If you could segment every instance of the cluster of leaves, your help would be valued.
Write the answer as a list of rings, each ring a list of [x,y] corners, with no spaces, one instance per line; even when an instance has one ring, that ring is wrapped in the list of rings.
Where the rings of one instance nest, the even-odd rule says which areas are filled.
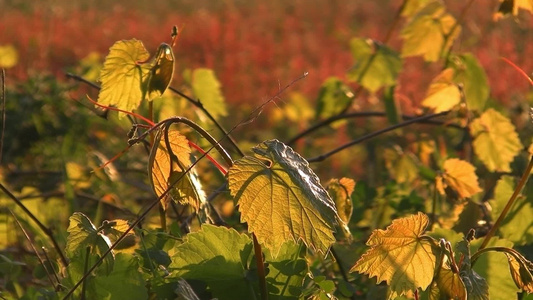
[[[349,42],[355,62],[347,77],[359,86],[354,91],[338,77],[326,80],[321,88],[314,114],[301,114],[293,104],[284,111],[289,120],[314,119],[318,124],[285,143],[271,138],[251,147],[251,153],[245,156],[230,136],[235,129],[256,119],[264,105],[227,132],[216,120],[228,115],[217,78],[210,69],[185,70],[186,93],[169,88],[175,67],[172,45],[163,43],[152,57],[139,40],[118,41],[111,47],[100,74],[101,88],[95,106],[105,109],[119,126],[134,126],[128,134],[127,149],[143,148],[148,151],[131,162],[148,168],[146,199],[124,205],[113,192],[104,192],[95,209],[84,209],[79,203],[81,191],[100,188],[97,179],[112,185],[127,180],[112,159],[93,171],[96,178],[88,178],[86,170],[75,164],[64,164],[65,181],[61,187],[65,199],[71,199],[66,233],[55,233],[49,228],[61,228],[62,220],[52,222],[57,200],[40,201],[47,207],[32,206],[27,201],[35,192],[20,182],[21,191],[13,194],[2,184],[6,197],[0,198],[12,214],[0,223],[2,232],[23,232],[40,264],[32,276],[40,283],[28,288],[20,283],[22,267],[38,263],[16,260],[17,255],[1,255],[1,272],[6,293],[0,296],[9,298],[158,299],[296,299],[302,297],[314,299],[384,298],[465,299],[509,299],[519,292],[533,293],[533,265],[525,250],[533,244],[531,186],[526,184],[533,162],[523,163],[533,152],[524,150],[523,141],[532,137],[518,134],[514,123],[491,103],[485,72],[473,54],[452,52],[452,47],[462,28],[440,0],[404,1],[397,16],[407,19],[401,34],[404,43],[399,53],[383,42],[355,37]],[[373,145],[375,153],[368,154],[369,160],[377,160],[387,174],[376,177],[381,185],[345,178],[333,178],[324,187],[311,165],[382,133],[424,121],[436,121],[438,126],[434,138],[422,133],[414,141],[401,134],[383,146]],[[364,89],[382,100],[389,128],[358,138],[320,156],[307,159],[290,146],[315,129],[330,126],[332,130],[342,130],[353,115],[353,102]],[[404,57],[419,56],[429,63],[443,63],[442,72],[434,78],[421,105],[433,112],[418,117],[402,115],[395,90]],[[502,2],[500,12],[516,14],[517,7],[533,10],[518,1]],[[196,108],[192,113],[180,109],[186,103],[169,95],[171,89]],[[34,245],[53,247],[55,252],[37,250]],[[214,131],[205,128],[214,125],[220,132],[216,140]],[[169,116],[167,110],[181,112],[179,117]],[[446,123],[431,119],[447,116]],[[159,215],[150,214],[159,205]],[[177,35],[176,27],[172,32],[173,43]],[[515,175],[523,175],[515,185]],[[525,196],[518,196],[525,185]],[[385,230],[378,229],[393,221]]]

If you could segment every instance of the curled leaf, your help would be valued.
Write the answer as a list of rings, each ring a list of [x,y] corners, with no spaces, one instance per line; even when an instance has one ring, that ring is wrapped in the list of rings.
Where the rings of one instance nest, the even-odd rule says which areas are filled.
[[[426,107],[433,108],[436,113],[447,111],[455,106],[460,103],[461,99],[461,95],[458,87],[453,81],[453,76],[454,72],[452,68],[447,68],[434,78],[427,92],[426,97],[421,104]]]

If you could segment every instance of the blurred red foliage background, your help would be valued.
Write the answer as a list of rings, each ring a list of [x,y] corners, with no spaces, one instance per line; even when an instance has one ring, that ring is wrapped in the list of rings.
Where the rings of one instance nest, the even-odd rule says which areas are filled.
[[[106,55],[110,46],[117,40],[137,38],[153,53],[160,42],[168,42],[171,28],[175,24],[183,29],[176,52],[177,61],[175,83],[179,84],[183,68],[212,67],[221,81],[227,101],[232,104],[248,104],[255,106],[274,94],[282,86],[305,72],[309,72],[309,77],[290,88],[314,99],[323,80],[330,76],[345,77],[346,72],[353,64],[348,44],[351,37],[367,37],[382,41],[402,1],[343,1],[339,0],[251,1],[177,1],[131,2],[127,1],[95,2],[57,0],[41,2],[31,1],[0,1],[0,45],[13,44],[18,51],[21,59],[16,67],[8,71],[9,80],[23,80],[32,71],[48,71],[62,78],[66,67],[73,66],[93,51]],[[462,32],[454,47],[454,52],[474,52],[489,76],[492,97],[508,105],[524,96],[529,88],[528,83],[512,68],[498,58],[506,57],[526,71],[533,71],[533,36],[532,32],[533,18],[524,12],[517,21],[509,18],[495,22],[492,16],[498,6],[498,0],[476,2],[466,15]],[[399,92],[404,95],[406,110],[415,107],[424,95],[430,80],[439,72],[440,64],[429,65],[417,58],[405,59]],[[445,1],[451,13],[457,18],[465,5],[462,1]],[[403,20],[396,28],[389,45],[398,51],[402,48],[399,36]]]

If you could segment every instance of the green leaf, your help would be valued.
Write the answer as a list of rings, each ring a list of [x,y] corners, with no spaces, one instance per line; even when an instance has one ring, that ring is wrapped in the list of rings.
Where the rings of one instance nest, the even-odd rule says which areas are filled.
[[[356,263],[349,272],[357,271],[366,274],[371,277],[376,276],[378,282],[386,281],[390,285],[391,293],[391,297],[395,295],[399,296],[419,288],[424,290],[429,286],[433,279],[436,265],[436,258],[432,248],[431,238],[423,234],[429,222],[428,217],[422,213],[403,218],[393,220],[391,225],[385,230],[374,230],[366,244],[371,247]]]
[[[489,288],[487,282],[484,277],[480,276],[477,272],[472,269],[470,257],[471,258],[470,241],[463,237],[463,240],[459,242],[456,248],[456,252],[461,256],[456,255],[456,257],[462,257],[463,261],[460,266],[460,274],[463,282],[467,291],[468,297],[469,300],[489,300]]]
[[[104,66],[101,72],[100,79],[102,86],[98,98],[98,102],[103,105],[113,106],[126,111],[132,111],[138,107],[143,97],[143,90],[142,83],[148,75],[150,68],[149,64],[140,65],[139,63],[148,60],[149,54],[142,43],[135,39],[130,40],[117,41],[110,49],[110,51],[104,62]],[[119,113],[119,117],[123,117],[124,113]]]
[[[18,62],[18,53],[15,47],[11,45],[3,45],[5,46],[0,46],[0,68],[3,68],[8,69],[14,67]]]
[[[520,290],[516,286],[511,276],[506,256],[501,253],[493,252],[488,252],[480,256],[477,260],[473,268],[481,277],[486,279],[489,287],[489,295],[491,300],[505,300],[516,297],[516,293]],[[494,237],[490,241],[486,247],[503,247],[512,248],[513,244],[512,242]],[[482,243],[482,239],[478,239],[471,242],[472,253],[476,251]]]
[[[320,89],[317,102],[316,114],[316,118],[321,119],[326,119],[333,116],[337,115],[343,111],[351,102],[354,96],[353,91],[338,78],[336,77],[330,77],[325,80]]]
[[[69,218],[70,222],[67,232],[69,233],[67,238],[66,251],[67,256],[72,259],[76,256],[78,260],[84,261],[85,257],[87,254],[87,249],[89,246],[91,254],[95,254],[101,257],[110,247],[111,243],[107,237],[99,232],[87,216],[80,212],[76,212]],[[104,269],[108,275],[112,271],[115,259],[113,251],[107,255],[103,261]]]
[[[527,197],[522,195],[517,198],[500,227],[499,231],[503,237],[512,242],[520,245],[524,245],[533,242],[533,228],[531,220],[531,216],[533,216],[531,185],[528,185],[528,189],[526,192]],[[505,206],[513,194],[516,183],[512,176],[501,176],[496,185],[493,199],[488,201],[492,208],[490,211],[492,220],[495,220],[499,217]]]
[[[510,164],[523,147],[513,125],[510,120],[492,108],[486,111],[478,118],[473,121],[470,125],[470,130],[471,134],[474,138],[473,146],[475,152],[479,158],[485,165],[489,171],[510,172]]]
[[[159,130],[155,138],[150,155],[148,169],[153,189],[159,198],[171,185],[173,190],[167,194],[161,201],[165,209],[171,199],[181,204],[189,204],[198,209],[200,203],[205,201],[205,195],[197,179],[191,171],[184,176],[180,175],[191,165],[190,156],[191,151],[187,139],[176,130],[168,130],[168,136],[165,136],[165,130]],[[167,137],[171,151],[167,151]],[[176,182],[179,178],[180,182]]]
[[[255,233],[259,242],[272,251],[275,256],[284,242],[290,240],[301,240],[309,247],[325,254],[335,239],[333,233],[337,215],[335,204],[321,185],[319,179],[309,167],[308,162],[289,147],[277,140],[268,140],[253,148],[254,156],[247,156],[235,162],[228,172],[229,187],[232,195],[238,203],[242,222],[247,222],[249,231]]]
[[[253,299],[256,293],[253,288],[254,283],[247,279],[248,262],[251,258],[253,248],[251,240],[248,236],[239,233],[233,229],[204,224],[200,231],[188,234],[185,238],[184,242],[175,248],[170,267],[173,271],[171,276],[192,280],[199,280],[205,282],[211,291],[213,296],[222,299]]]
[[[174,54],[171,46],[163,42],[159,47],[153,60],[150,65],[150,70],[146,78],[145,83],[146,87],[144,89],[148,96],[147,98],[151,100],[156,97],[162,96],[172,81],[174,70]]]
[[[438,113],[449,110],[460,103],[461,99],[461,95],[459,89],[456,84],[452,82],[454,72],[452,68],[447,68],[434,78],[427,92],[426,97],[422,102],[422,106],[428,107],[434,109],[435,113]]]
[[[482,111],[485,107],[487,101],[489,97],[490,90],[487,76],[483,68],[475,56],[469,53],[458,56],[452,59],[452,64],[455,71],[454,83],[463,85],[463,89],[468,110]]]
[[[178,282],[178,286],[175,291],[177,295],[177,299],[175,300],[200,300],[190,285],[183,279],[179,279]]]
[[[357,82],[373,93],[383,86],[389,86],[396,85],[397,78],[402,66],[402,62],[398,54],[393,50],[370,39],[353,38],[350,42],[351,53],[355,61],[355,66],[348,72],[348,79]]]
[[[225,100],[221,90],[221,85],[215,75],[213,70],[204,68],[198,68],[193,71],[192,76],[192,82],[191,82],[194,95],[203,105],[208,112],[216,119],[221,116],[227,116],[227,111],[225,105]]]
[[[305,246],[289,241],[283,244],[278,254],[274,257],[268,249],[265,249],[265,260],[268,264],[269,271],[266,277],[269,295],[269,300],[282,299],[286,300],[291,299],[299,299],[302,292],[304,279],[309,270],[305,256]],[[251,263],[255,265],[255,261]]]
[[[418,178],[418,167],[416,163],[416,157],[414,157],[412,153],[405,152],[397,146],[396,147],[384,149],[383,154],[385,161],[386,166],[390,173],[390,176],[395,179],[399,183],[411,182]]]
[[[454,17],[447,13],[444,5],[440,2],[432,1],[422,9],[409,21],[401,32],[401,36],[404,40],[401,57],[419,56],[423,56],[426,61],[436,61],[440,58],[442,54],[447,52],[460,32],[460,26],[455,27],[456,21]]]

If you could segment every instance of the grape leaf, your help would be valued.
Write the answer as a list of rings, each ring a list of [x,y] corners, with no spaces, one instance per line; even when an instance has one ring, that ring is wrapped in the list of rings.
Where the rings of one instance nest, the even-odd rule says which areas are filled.
[[[165,134],[165,130],[159,130],[156,136],[151,150],[148,169],[153,189],[159,198],[172,184],[172,191],[167,194],[161,201],[165,208],[172,199],[182,204],[191,204],[194,208],[199,208],[199,203],[205,201],[205,195],[194,175],[190,172],[181,178],[182,172],[191,164],[190,157],[191,150],[187,139],[176,130],[168,130],[168,142],[172,152],[168,151]],[[179,178],[180,182],[176,183]]]
[[[458,24],[457,27],[455,18],[446,12],[443,3],[436,1],[432,1],[422,9],[409,21],[401,32],[401,36],[404,40],[401,55],[403,57],[417,56],[422,55],[426,61],[437,61],[452,45],[454,40],[459,34],[461,28]]]
[[[161,97],[168,87],[172,79],[174,71],[174,54],[171,46],[163,42],[158,48],[153,60],[150,65],[150,70],[147,76],[144,84],[146,85],[142,92],[147,92],[147,98],[151,100],[156,97]]]
[[[326,119],[332,116],[338,115],[340,113],[350,104],[354,95],[351,89],[346,85],[337,77],[330,77],[325,80],[320,89],[317,102],[316,115],[316,119]]]
[[[532,190],[533,185],[528,185],[525,192],[527,196],[520,196],[518,197],[500,226],[499,231],[503,237],[512,242],[521,245],[530,244],[533,240],[533,225],[530,217],[533,216],[532,195]],[[492,219],[496,220],[499,216],[513,193],[516,185],[515,180],[510,176],[501,176],[496,185],[493,199],[488,201],[492,208],[490,212]]]
[[[423,8],[430,2],[436,1],[434,0],[407,0],[403,9],[400,14],[405,17],[410,17],[414,16],[417,12]]]
[[[278,254],[274,257],[268,249],[265,249],[265,260],[268,264],[268,272],[266,279],[268,285],[269,299],[283,299],[285,300],[292,299],[298,300],[304,288],[303,283],[307,273],[310,271],[305,256],[305,247],[292,241],[289,241],[283,244]],[[255,261],[251,264],[255,266]]]
[[[426,107],[433,108],[436,114],[438,113],[449,110],[461,102],[461,95],[458,87],[453,81],[454,69],[448,68],[443,71],[436,77],[432,81],[426,95],[426,97],[421,104]]]
[[[422,213],[417,213],[419,214],[393,220],[392,224],[385,230],[374,230],[366,243],[371,247],[356,263],[349,272],[357,271],[366,274],[371,277],[376,276],[378,282],[386,281],[390,286],[392,295],[401,295],[419,288],[426,289],[432,282],[436,265],[436,257],[432,249],[432,244],[429,237],[423,234],[429,222],[428,217]]]
[[[100,256],[110,248],[111,243],[107,237],[99,232],[87,216],[80,212],[76,212],[69,218],[70,222],[67,231],[69,234],[67,238],[66,253],[69,258],[80,257],[80,256],[84,259],[87,254],[87,248],[90,247],[90,253]],[[113,251],[107,255],[103,261],[104,269],[108,275],[113,269],[115,259]]]
[[[183,279],[179,279],[177,283],[177,287],[175,291],[177,295],[177,299],[175,300],[200,300],[192,288],[187,281]]]
[[[356,63],[354,67],[348,73],[348,79],[357,82],[373,93],[383,86],[390,86],[396,84],[397,78],[402,66],[402,62],[398,54],[393,50],[370,39],[353,38],[350,42],[350,47],[352,55]]]
[[[335,204],[320,183],[319,179],[309,167],[308,162],[289,147],[277,140],[268,140],[253,148],[254,156],[247,156],[235,162],[228,172],[229,187],[232,195],[238,203],[242,222],[247,222],[249,231],[255,233],[259,242],[272,251],[275,256],[283,243],[288,240],[301,240],[308,246],[324,254],[335,240],[333,233],[337,215]]]
[[[510,164],[522,148],[522,145],[513,125],[510,120],[492,108],[486,111],[478,118],[473,121],[470,125],[470,130],[471,134],[474,138],[473,144],[475,153],[485,165],[489,171],[510,172]]]
[[[404,152],[400,147],[396,146],[392,148],[387,148],[383,151],[383,155],[385,160],[385,164],[390,173],[390,176],[395,179],[398,183],[411,182],[418,177],[418,167],[412,154],[408,152]]]
[[[486,279],[489,289],[489,295],[491,300],[506,300],[512,297],[514,297],[519,290],[516,286],[510,274],[507,258],[502,253],[492,252],[485,253],[478,258],[473,268],[481,277]],[[486,247],[503,247],[512,248],[513,244],[512,242],[494,237],[490,241]],[[472,253],[476,251],[482,243],[482,239],[478,239],[471,242]]]
[[[470,241],[463,237],[463,240],[458,243],[456,249],[455,248],[457,254],[456,257],[461,257],[463,258],[462,262],[460,266],[460,275],[466,288],[469,300],[489,300],[489,289],[488,284],[484,277],[481,277],[477,272],[472,269],[471,262],[471,258]]]
[[[510,14],[517,16],[520,8],[528,11],[533,14],[533,0],[500,0],[500,5],[497,12],[494,15],[494,20],[498,20]]]
[[[247,279],[248,262],[253,252],[253,246],[250,238],[243,234],[239,234],[236,230],[210,225],[202,225],[201,231],[186,235],[184,243],[176,247],[169,268],[173,269],[172,276],[186,279],[204,281],[212,292],[213,296],[222,299],[251,299],[255,298],[253,283]]]
[[[6,69],[14,67],[18,62],[18,53],[15,47],[11,45],[3,45],[5,46],[0,46],[0,68],[4,68]]]
[[[469,53],[454,57],[451,61],[455,72],[454,82],[457,84],[462,84],[466,103],[469,110],[473,110],[482,111],[485,107],[487,101],[489,97],[490,90],[486,73],[481,65],[474,55]]]
[[[445,265],[440,268],[437,275],[436,280],[439,290],[441,297],[446,295],[446,299],[460,299],[467,300],[467,292],[464,284],[461,277],[458,273],[454,273],[449,267]]]
[[[460,199],[468,198],[482,191],[478,184],[478,179],[475,173],[475,168],[469,163],[459,159],[453,158],[445,161],[443,165],[444,172],[442,176],[443,180],[443,186],[438,188],[441,194],[445,194],[445,188],[449,187],[457,193]]]
[[[213,70],[204,68],[198,68],[193,71],[191,82],[194,95],[211,114],[216,119],[221,116],[227,116],[227,112],[225,104],[225,100],[221,90],[221,86],[220,83],[216,77]]]
[[[143,92],[142,83],[148,75],[150,68],[149,64],[138,64],[145,61],[149,58],[149,54],[142,43],[135,39],[118,41],[112,46],[108,55],[105,59],[104,65],[100,75],[100,80],[102,84],[97,101],[102,105],[113,106],[126,111],[132,111],[138,107],[143,97]],[[123,117],[124,113],[119,113],[119,117]]]
[[[522,255],[516,252],[511,253],[504,252],[508,259],[511,275],[517,287],[528,293],[533,293],[533,277],[531,273],[533,270],[533,264],[529,261],[525,259]]]
[[[329,194],[332,198],[335,203],[339,217],[344,223],[348,224],[350,220],[351,216],[353,212],[353,207],[351,197],[355,187],[355,180],[348,178],[343,178],[339,179],[333,179],[328,183],[327,190]]]

